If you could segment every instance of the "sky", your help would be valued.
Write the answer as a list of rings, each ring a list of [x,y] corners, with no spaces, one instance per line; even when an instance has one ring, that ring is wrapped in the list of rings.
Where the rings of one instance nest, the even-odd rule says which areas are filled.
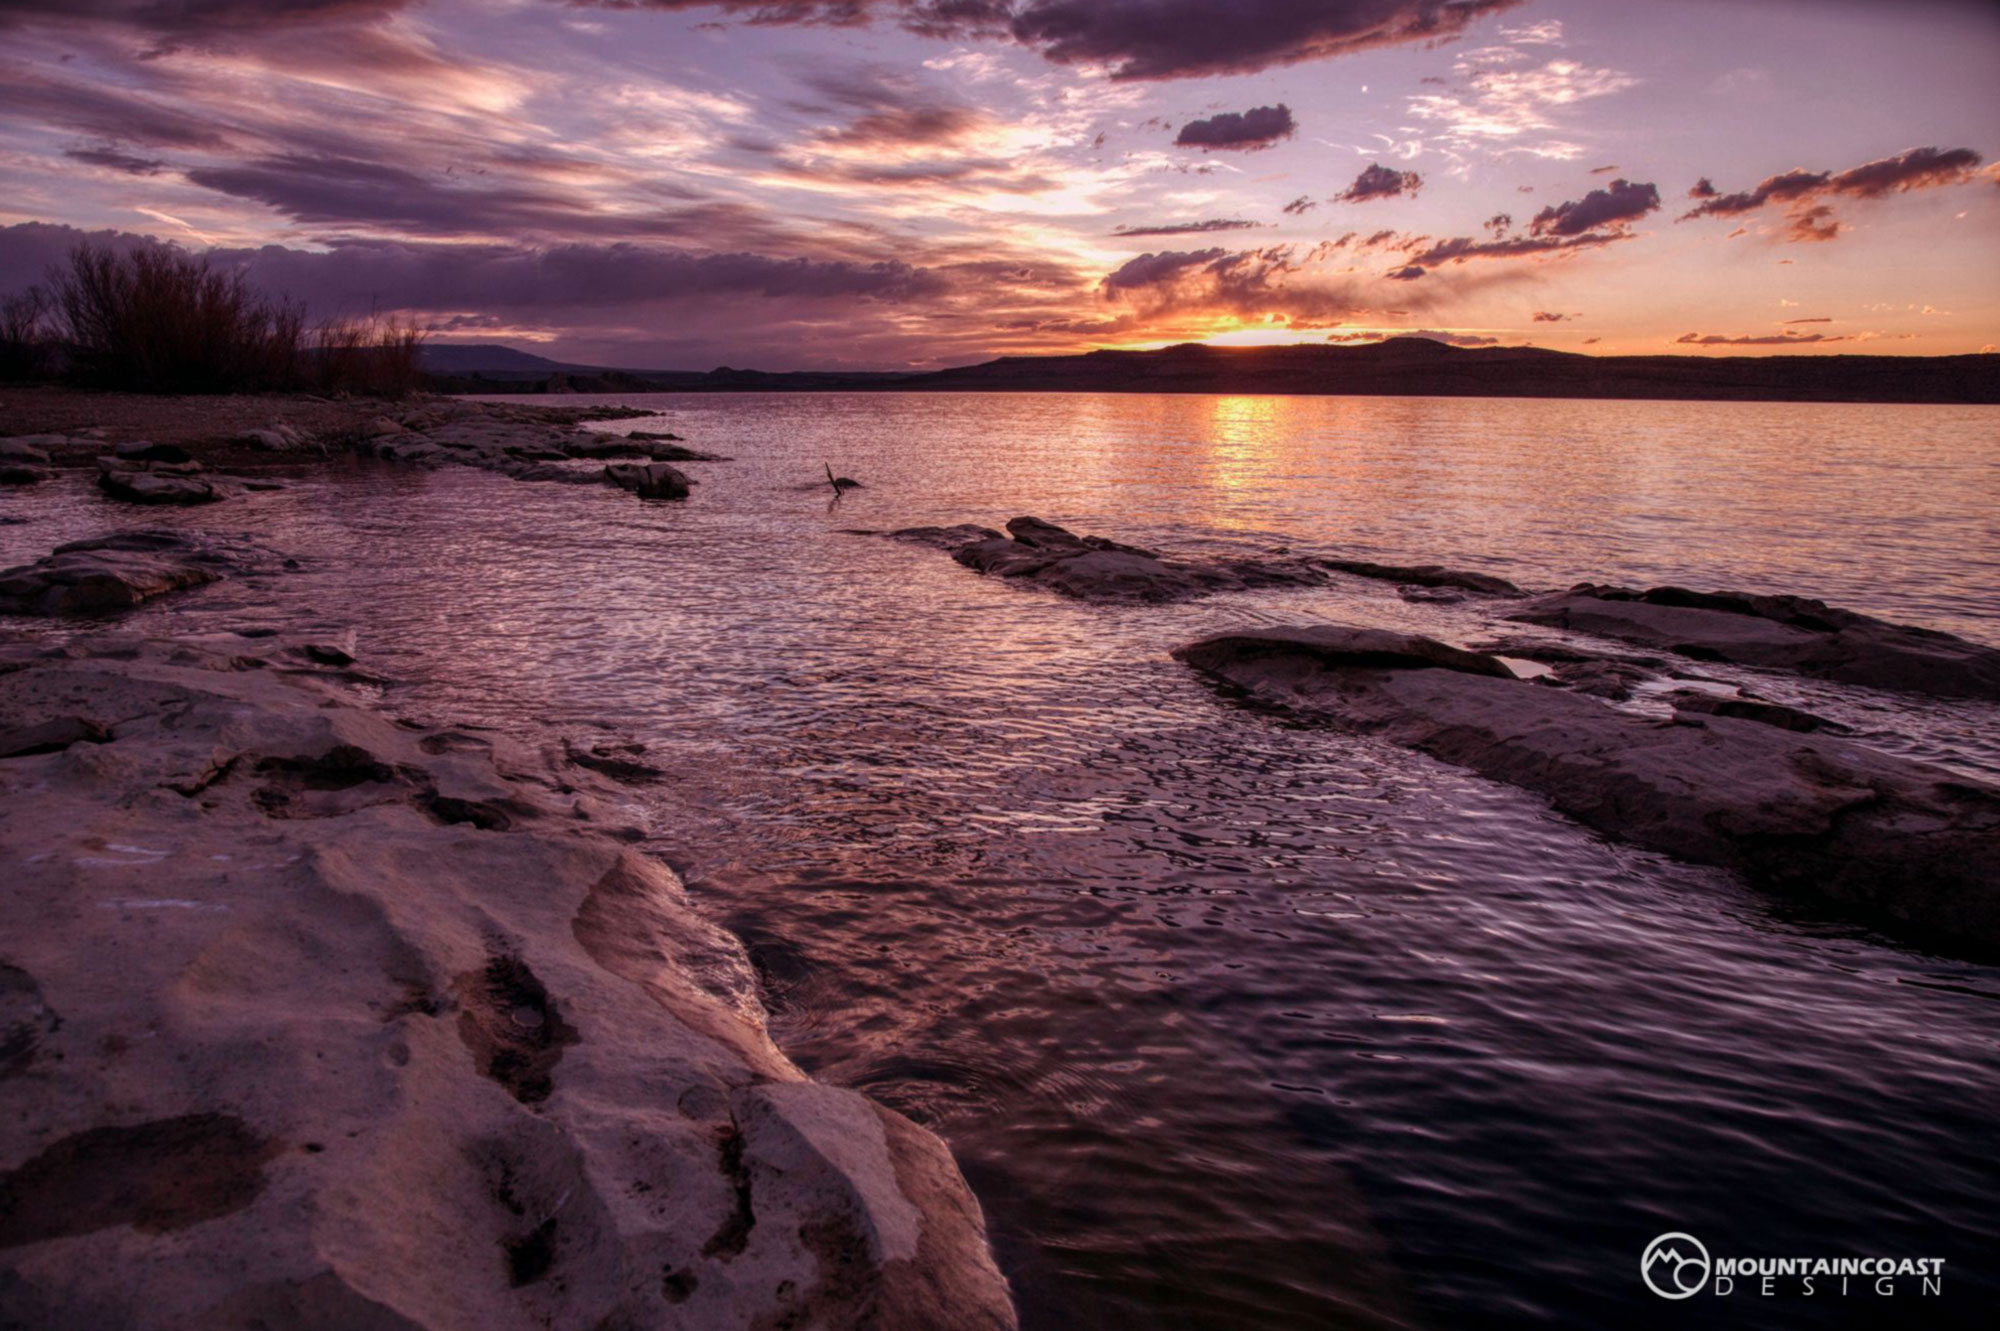
[[[561,360],[639,368],[908,369],[1107,347],[1367,341],[1414,331],[1466,346],[1531,344],[1601,354],[1973,353],[2000,342],[2000,3],[1910,0],[727,0],[0,0],[0,294],[28,286],[75,244],[173,243],[305,302],[315,316],[382,314],[423,325],[437,342],[498,342]]]

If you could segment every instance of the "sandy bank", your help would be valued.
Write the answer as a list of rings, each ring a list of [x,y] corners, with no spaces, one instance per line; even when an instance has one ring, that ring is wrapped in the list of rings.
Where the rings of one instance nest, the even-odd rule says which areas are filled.
[[[153,1327],[525,1328],[1010,1327],[1015,1320],[974,1200],[936,1137],[858,1094],[812,1083],[772,1045],[741,944],[700,917],[672,872],[633,850],[612,763],[578,764],[486,731],[419,728],[390,721],[349,694],[345,648],[278,637],[163,641],[104,634],[53,653],[8,648],[0,658],[0,909],[0,1305],[21,1325]]]

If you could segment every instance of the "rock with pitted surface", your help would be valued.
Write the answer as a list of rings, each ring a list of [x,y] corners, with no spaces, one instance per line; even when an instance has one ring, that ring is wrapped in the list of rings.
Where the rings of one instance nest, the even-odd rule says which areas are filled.
[[[1569,591],[1541,598],[1514,615],[1512,619],[1668,650],[1691,658],[1785,671],[1838,682],[1934,696],[2000,700],[2000,650],[1930,629],[1898,625],[1806,598],[1726,592],[1705,594],[1671,586],[1641,591],[1583,583]]]
[[[1978,951],[2000,947],[2000,789],[1839,738],[1721,714],[1656,722],[1571,692],[1515,680],[1497,659],[1402,635],[1320,625],[1297,629],[1255,629],[1178,648],[1176,657],[1220,682],[1341,727],[1373,733],[1546,797],[1558,810],[1601,832],[1699,863],[1731,867],[1764,884],[1856,908],[1874,922],[1943,946]]]
[[[956,562],[984,574],[1028,582],[1073,598],[1097,601],[1167,602],[1256,587],[1310,586],[1324,584],[1325,574],[1303,560],[1214,559],[1202,561],[1170,561],[1151,551],[1096,536],[1081,536],[1038,518],[1023,516],[1008,521],[1006,537],[969,523],[950,528],[924,527],[886,533],[886,538],[948,550]]]
[[[813,1083],[773,1045],[742,943],[701,916],[673,872],[631,848],[617,785],[493,730],[400,726],[362,707],[284,639],[85,640],[46,656],[16,652],[0,678],[0,733],[94,723],[99,736],[0,760],[0,839],[10,862],[0,905],[0,1079],[0,1301],[9,1324],[221,1331],[290,1327],[505,1331],[545,1328],[824,1328],[828,1331],[1007,1331],[1016,1321],[975,1201],[937,1138],[856,1092]]]
[[[685,474],[665,463],[645,463],[641,464],[613,464],[606,466],[603,473],[605,480],[644,499],[655,500],[684,500],[689,496],[691,483]]]

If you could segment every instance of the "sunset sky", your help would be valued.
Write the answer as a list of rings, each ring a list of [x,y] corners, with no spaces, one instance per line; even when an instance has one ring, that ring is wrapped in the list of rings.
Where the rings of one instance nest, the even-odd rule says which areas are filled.
[[[1469,345],[1524,343],[1602,353],[1978,352],[2000,337],[2000,4],[1729,0],[737,0],[0,0],[0,291],[26,286],[77,240],[151,237],[207,252],[324,313],[407,312],[445,341],[502,342],[564,360],[648,368],[906,368],[1105,346],[1360,340],[1419,329]]]

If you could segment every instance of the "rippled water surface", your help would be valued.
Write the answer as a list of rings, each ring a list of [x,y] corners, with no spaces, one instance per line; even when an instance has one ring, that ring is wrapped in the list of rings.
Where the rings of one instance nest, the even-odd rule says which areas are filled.
[[[749,940],[785,1047],[816,1076],[865,1088],[944,1133],[980,1194],[1031,1328],[1986,1325],[2000,1306],[2000,970],[1906,948],[1710,872],[1604,842],[1520,793],[1382,744],[1302,727],[1224,700],[1166,656],[1178,642],[1242,622],[1322,620],[1409,627],[1466,643],[1490,634],[1504,605],[1407,603],[1382,582],[1157,607],[1092,607],[974,576],[940,554],[841,531],[1038,516],[1175,552],[1284,546],[1491,571],[1536,588],[1588,579],[1791,592],[2000,642],[2000,410],[1979,408],[1189,397],[793,395],[646,398],[666,427],[737,461],[687,466],[702,483],[686,505],[648,505],[596,488],[519,484],[481,473],[347,465],[292,489],[159,520],[255,533],[305,561],[269,594],[227,583],[137,613],[135,626],[213,628],[307,617],[357,625],[364,661],[405,681],[387,696],[404,713],[575,731],[598,724],[644,739],[675,776],[643,812],[705,906]],[[1666,1304],[1638,1283],[1639,1251],[1663,1230],[1694,1232],[1717,1254],[1946,1257],[1945,1298],[1757,1294]],[[2000,710],[1700,668],[1852,722],[1874,743],[1990,778],[2000,773]],[[0,528],[0,550],[16,558],[133,520],[70,478],[57,493],[0,500],[29,523]],[[830,506],[822,462],[867,485]]]

